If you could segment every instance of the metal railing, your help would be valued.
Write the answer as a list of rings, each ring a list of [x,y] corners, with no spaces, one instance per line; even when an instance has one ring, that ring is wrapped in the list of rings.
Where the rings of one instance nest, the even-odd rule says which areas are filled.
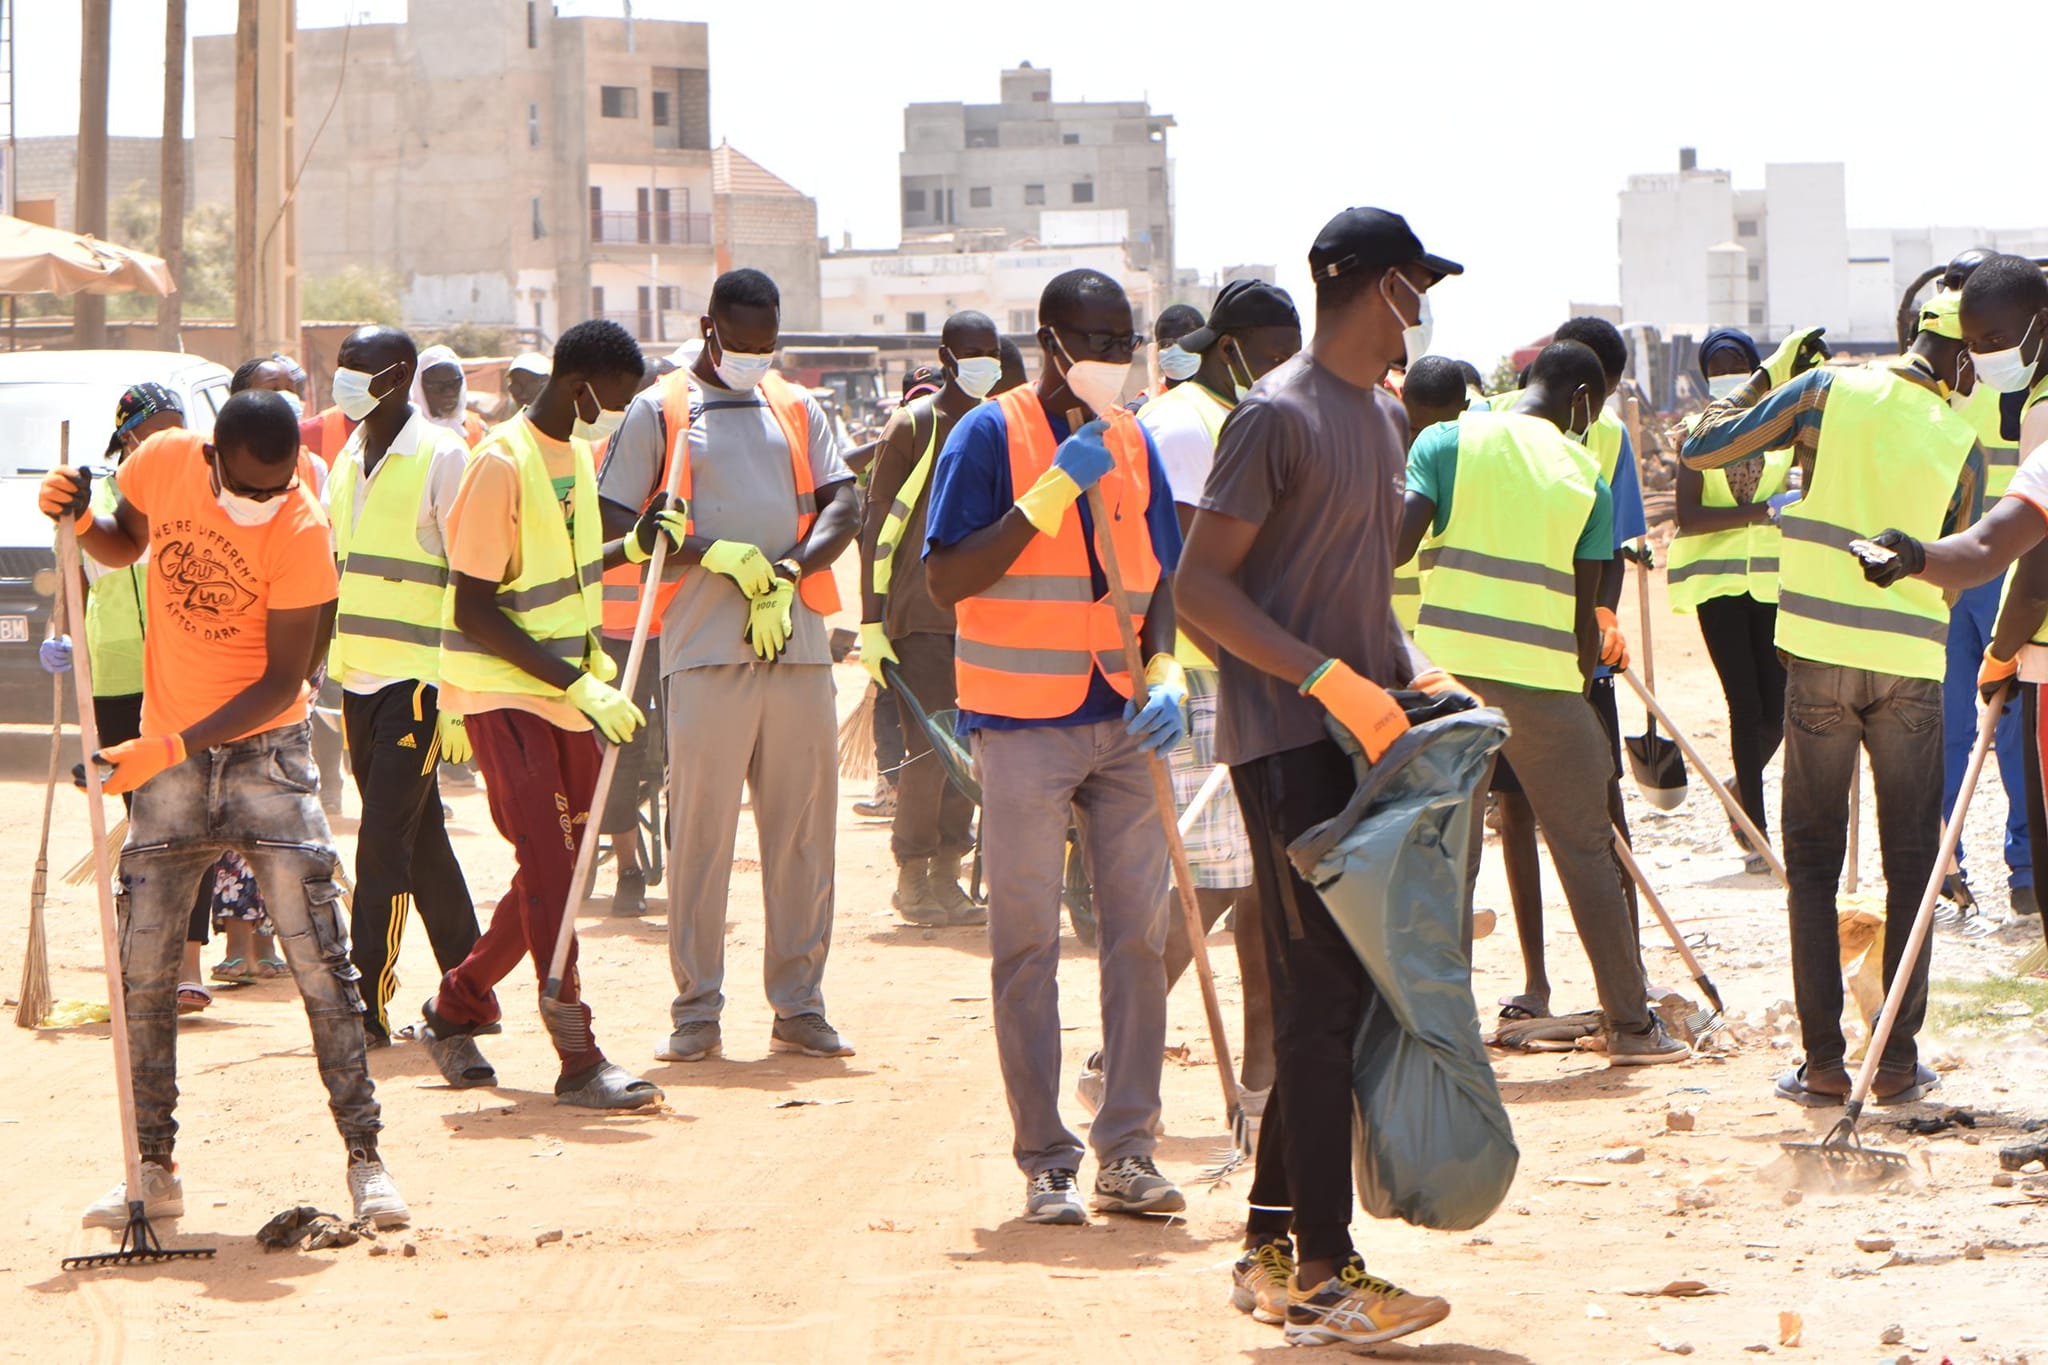
[[[660,342],[677,345],[698,335],[702,311],[676,310],[608,309],[597,316],[621,325],[633,334],[636,340],[647,342]]]
[[[708,213],[642,212],[635,210],[593,210],[589,212],[591,242],[602,245],[711,246],[711,217]]]

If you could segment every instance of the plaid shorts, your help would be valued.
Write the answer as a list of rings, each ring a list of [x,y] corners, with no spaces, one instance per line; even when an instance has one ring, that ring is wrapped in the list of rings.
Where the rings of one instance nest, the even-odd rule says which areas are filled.
[[[1247,834],[1230,779],[1227,774],[1187,832],[1185,843],[1196,886],[1201,889],[1236,889],[1252,885],[1253,874]],[[1210,668],[1187,668],[1189,725],[1187,738],[1167,754],[1177,810],[1184,812],[1215,766],[1214,740],[1216,721],[1218,673]]]

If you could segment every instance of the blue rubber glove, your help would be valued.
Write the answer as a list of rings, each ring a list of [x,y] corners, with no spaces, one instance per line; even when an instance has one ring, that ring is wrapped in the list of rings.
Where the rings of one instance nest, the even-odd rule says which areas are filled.
[[[1128,733],[1137,738],[1139,748],[1146,753],[1162,757],[1181,742],[1187,731],[1186,708],[1188,690],[1183,668],[1170,654],[1155,655],[1146,670],[1147,696],[1141,709],[1136,698],[1127,700],[1124,711]]]
[[[1767,500],[1770,521],[1775,524],[1779,521],[1780,515],[1785,508],[1799,502],[1803,497],[1803,489],[1792,489],[1774,495]]]
[[[1114,467],[1114,460],[1106,444],[1107,422],[1099,418],[1087,422],[1059,446],[1053,467],[1065,472],[1082,493],[1095,484]]]
[[[41,644],[38,655],[40,665],[46,673],[59,674],[70,672],[73,666],[71,641],[67,635],[59,635],[46,640]]]

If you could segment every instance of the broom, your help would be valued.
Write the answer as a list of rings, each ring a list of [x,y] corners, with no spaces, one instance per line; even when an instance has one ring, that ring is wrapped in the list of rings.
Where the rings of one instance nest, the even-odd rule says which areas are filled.
[[[838,766],[841,776],[859,782],[871,781],[877,774],[877,765],[873,729],[875,711],[879,689],[871,682],[862,699],[838,727]]]
[[[62,874],[61,881],[64,885],[74,887],[85,886],[93,880],[98,859],[101,853],[90,850]],[[123,815],[107,832],[104,855],[110,859],[116,857],[125,842],[128,826],[127,816]]]
[[[40,1025],[52,1005],[44,915],[48,875],[48,854],[53,805],[62,763],[64,678],[53,674],[53,715],[50,757],[39,847],[31,882],[29,926],[15,1020],[19,1027],[33,1029]],[[63,610],[64,585],[60,577],[51,612],[49,634],[54,639]]]

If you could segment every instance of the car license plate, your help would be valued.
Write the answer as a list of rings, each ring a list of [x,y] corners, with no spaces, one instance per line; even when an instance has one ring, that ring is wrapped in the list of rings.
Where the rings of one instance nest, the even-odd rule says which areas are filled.
[[[0,615],[0,643],[26,643],[29,639],[29,618],[24,615]]]

